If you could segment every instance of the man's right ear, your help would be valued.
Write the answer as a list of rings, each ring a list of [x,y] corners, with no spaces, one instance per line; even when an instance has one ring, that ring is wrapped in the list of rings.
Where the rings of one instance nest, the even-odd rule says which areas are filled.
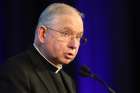
[[[40,26],[38,27],[37,28],[38,38],[41,43],[44,43],[46,37],[46,33],[47,29],[45,26]]]

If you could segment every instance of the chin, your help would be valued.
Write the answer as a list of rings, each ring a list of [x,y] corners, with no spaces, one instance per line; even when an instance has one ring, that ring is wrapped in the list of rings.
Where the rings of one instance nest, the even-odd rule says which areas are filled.
[[[72,60],[66,60],[61,63],[65,65],[66,63],[66,65],[70,63],[71,63]]]

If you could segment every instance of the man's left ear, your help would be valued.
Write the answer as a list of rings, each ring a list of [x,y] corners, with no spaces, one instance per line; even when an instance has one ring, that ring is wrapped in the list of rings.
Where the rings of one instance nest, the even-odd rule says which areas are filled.
[[[37,29],[39,41],[42,43],[44,43],[46,36],[46,29],[47,31],[46,27],[42,26],[39,26]]]

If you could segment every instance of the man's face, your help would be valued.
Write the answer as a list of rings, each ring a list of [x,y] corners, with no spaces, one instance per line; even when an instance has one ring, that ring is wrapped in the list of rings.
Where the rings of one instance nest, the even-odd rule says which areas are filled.
[[[80,38],[83,34],[83,23],[81,17],[73,15],[63,15],[59,16],[56,16],[54,20],[52,22],[51,26],[48,27],[46,26],[47,29],[45,39],[43,44],[44,52],[45,56],[52,62],[55,64],[67,64],[71,62],[75,57],[78,51],[80,44]]]

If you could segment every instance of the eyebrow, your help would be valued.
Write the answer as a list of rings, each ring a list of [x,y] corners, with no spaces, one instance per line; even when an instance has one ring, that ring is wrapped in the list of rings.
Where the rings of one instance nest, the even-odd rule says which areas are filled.
[[[65,30],[68,31],[73,31],[75,30],[72,30],[72,29],[68,27],[65,27],[63,28],[65,32]],[[81,31],[79,32],[77,33],[79,34],[83,34],[83,32]],[[76,32],[77,31],[75,31],[75,32]]]

